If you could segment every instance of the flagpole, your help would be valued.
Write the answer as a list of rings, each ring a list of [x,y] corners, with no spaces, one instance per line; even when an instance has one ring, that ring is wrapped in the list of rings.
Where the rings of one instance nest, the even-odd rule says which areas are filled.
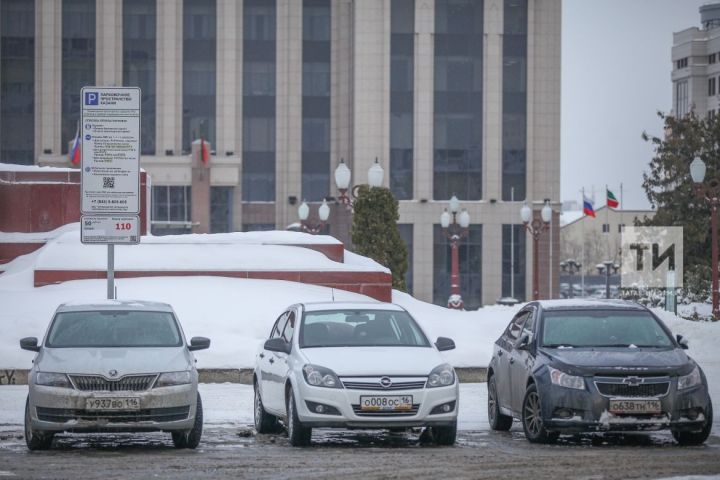
[[[511,222],[510,237],[511,241],[510,256],[510,292],[510,297],[514,299],[514,254],[514,232],[515,224]],[[511,202],[514,206],[514,187],[511,187],[511,191],[510,194],[511,198]]]
[[[583,186],[581,190],[582,196],[581,204],[583,208],[581,220],[582,225],[581,232],[581,266],[580,270],[581,276],[581,298],[585,296],[584,271],[586,266],[585,263],[585,210],[584,206],[585,200],[585,191]]]
[[[610,208],[608,202],[608,189],[609,191],[607,184],[605,185],[606,189],[606,213],[607,235],[607,254],[606,259],[610,260],[609,259],[611,247],[610,246],[610,240],[611,232],[609,218],[609,212]]]

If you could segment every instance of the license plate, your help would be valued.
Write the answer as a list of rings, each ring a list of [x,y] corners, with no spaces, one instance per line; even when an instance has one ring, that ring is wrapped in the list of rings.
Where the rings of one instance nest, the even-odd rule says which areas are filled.
[[[121,410],[136,410],[140,409],[140,399],[137,397],[94,397],[86,399],[86,410],[102,410],[106,411]]]
[[[661,413],[661,402],[658,400],[636,400],[614,399],[610,399],[610,413],[629,414],[650,414]]]
[[[408,411],[412,409],[412,401],[413,399],[411,395],[400,395],[396,396],[360,396],[360,407],[362,411]]]

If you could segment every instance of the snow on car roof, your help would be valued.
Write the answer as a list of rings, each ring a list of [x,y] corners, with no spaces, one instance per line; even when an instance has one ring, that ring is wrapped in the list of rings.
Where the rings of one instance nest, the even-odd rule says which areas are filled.
[[[390,310],[403,311],[404,309],[398,305],[392,303],[378,302],[309,302],[307,303],[303,303],[304,310],[307,311],[343,310]]]
[[[172,312],[172,307],[168,304],[159,302],[140,300],[95,300],[91,301],[72,301],[63,303],[58,307],[58,311],[78,311],[101,310],[122,310],[163,311]]]
[[[638,310],[644,310],[643,306],[634,302],[630,301],[615,299],[558,299],[556,300],[541,300],[537,302],[544,310],[565,309],[601,309],[616,308]]]

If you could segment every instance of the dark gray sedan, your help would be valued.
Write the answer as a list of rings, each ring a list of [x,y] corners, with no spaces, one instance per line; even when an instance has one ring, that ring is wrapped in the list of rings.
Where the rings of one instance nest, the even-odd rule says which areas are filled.
[[[509,430],[514,418],[521,421],[528,441],[535,443],[552,442],[562,433],[644,431],[669,430],[681,445],[702,444],[710,434],[713,412],[706,379],[702,370],[685,352],[688,343],[679,335],[674,338],[668,328],[648,309],[630,302],[612,301],[553,300],[530,302],[515,316],[495,345],[488,372],[488,419],[493,430]]]

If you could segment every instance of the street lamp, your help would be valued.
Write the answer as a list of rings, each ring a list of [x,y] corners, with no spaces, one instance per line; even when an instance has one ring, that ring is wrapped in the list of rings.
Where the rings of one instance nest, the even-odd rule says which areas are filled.
[[[606,293],[605,298],[608,299],[610,298],[610,274],[616,274],[620,266],[611,261],[605,261],[601,264],[596,265],[599,274],[605,274],[606,280]]]
[[[541,211],[541,216],[542,220],[533,218],[532,211],[526,201],[520,211],[522,221],[526,229],[533,236],[533,300],[539,300],[539,284],[538,249],[539,237],[542,232],[548,229],[552,216],[552,211],[548,201],[546,201],[544,206]]]
[[[348,210],[352,208],[353,200],[356,196],[356,192],[360,185],[356,185],[350,188],[351,176],[351,171],[341,157],[340,162],[335,170],[334,175],[336,186],[340,193],[338,200],[343,204],[347,206]],[[378,187],[382,186],[384,174],[384,170],[376,157],[373,165],[368,170],[368,185],[371,187]],[[350,195],[347,194],[350,190]]]
[[[569,291],[568,298],[572,298],[574,297],[572,277],[578,273],[582,267],[581,263],[571,258],[560,263],[561,270],[569,275],[570,277],[568,281],[569,285]]]
[[[696,196],[709,204],[711,208],[711,238],[712,244],[711,248],[712,294],[712,312],[713,318],[718,319],[720,316],[720,310],[718,304],[718,260],[717,215],[718,207],[720,204],[720,180],[716,179],[712,179],[705,183],[706,165],[699,157],[695,157],[690,166],[690,171],[694,186]]]
[[[457,309],[462,309],[464,305],[461,295],[460,288],[459,261],[459,241],[468,235],[470,222],[470,216],[466,209],[460,210],[460,203],[457,197],[453,195],[449,202],[450,214],[446,208],[441,215],[440,220],[441,226],[446,237],[450,241],[451,249],[451,292],[448,302],[448,308]]]
[[[326,224],[330,214],[330,209],[325,199],[324,198],[318,210],[319,223],[312,223],[308,221],[310,210],[308,205],[304,200],[298,209],[298,215],[301,222],[301,227],[302,231],[312,234],[320,233]]]

